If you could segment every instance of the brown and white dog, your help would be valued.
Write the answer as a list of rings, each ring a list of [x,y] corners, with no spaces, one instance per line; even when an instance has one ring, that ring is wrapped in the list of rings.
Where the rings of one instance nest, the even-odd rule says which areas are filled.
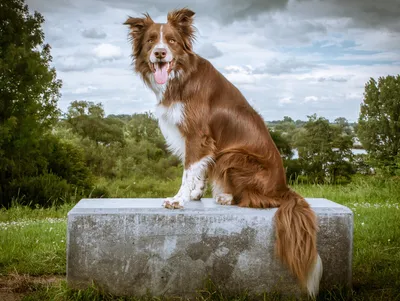
[[[316,248],[317,221],[314,213],[304,198],[288,188],[281,157],[261,116],[252,108],[238,89],[232,84],[206,60],[193,52],[192,43],[194,39],[193,17],[195,13],[187,8],[169,12],[166,24],[155,23],[147,13],[141,18],[128,18],[124,24],[129,25],[133,48],[134,67],[145,83],[155,94],[158,102],[156,112],[159,119],[159,125],[171,151],[182,159],[184,168],[181,186],[177,194],[163,202],[166,208],[182,208],[187,201],[200,199],[204,192],[206,179],[212,182],[213,196],[217,203],[225,205],[233,204],[244,207],[267,208],[279,207],[275,215],[276,231],[276,254],[297,278],[301,286],[312,296],[317,295],[322,272],[322,263]]]

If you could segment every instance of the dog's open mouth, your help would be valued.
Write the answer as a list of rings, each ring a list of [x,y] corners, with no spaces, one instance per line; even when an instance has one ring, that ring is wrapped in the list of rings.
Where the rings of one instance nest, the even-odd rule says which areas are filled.
[[[150,64],[153,72],[154,73],[155,81],[159,84],[164,84],[168,80],[168,76],[171,70],[172,70],[173,62],[174,61],[169,61],[171,62],[160,62],[152,63]]]

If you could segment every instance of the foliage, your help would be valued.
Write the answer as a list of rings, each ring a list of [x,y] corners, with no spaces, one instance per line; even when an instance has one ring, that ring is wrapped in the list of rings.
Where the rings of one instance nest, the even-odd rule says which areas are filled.
[[[82,195],[91,189],[93,179],[90,172],[85,163],[82,151],[72,144],[65,141],[61,141],[52,134],[51,130],[57,123],[60,113],[57,107],[57,102],[60,96],[61,81],[57,79],[55,69],[50,66],[52,59],[49,45],[44,43],[44,36],[41,26],[44,21],[42,15],[37,12],[30,14],[29,10],[22,0],[9,0],[1,2],[0,19],[0,206],[9,206],[11,202],[17,200],[25,204],[47,206],[59,202],[63,202],[72,195]]]
[[[17,180],[13,180],[10,184],[9,188],[13,195],[16,196],[19,204],[33,206],[38,205],[47,207],[56,204],[62,203],[69,198],[71,191],[71,186],[64,179],[54,174],[50,173],[29,177],[27,176]]]
[[[105,186],[95,186],[91,192],[89,196],[89,197],[94,198],[109,198],[110,196],[110,194],[108,188]]]
[[[98,144],[102,144],[107,145],[118,142],[122,144],[125,142],[124,135],[122,130],[123,122],[116,118],[105,118],[104,110],[101,103],[95,105],[93,102],[79,101],[73,101],[68,109],[67,117],[66,121],[70,124],[75,133],[79,134],[83,138],[88,138]]]
[[[286,159],[283,161],[286,172],[286,176],[288,183],[292,183],[297,181],[298,177],[302,175],[304,172],[304,168],[299,159]]]
[[[165,141],[158,126],[157,119],[150,113],[134,114],[130,116],[124,115],[113,115],[105,117],[102,105],[84,101],[74,101],[70,106],[65,119],[56,128],[55,132],[58,137],[69,141],[79,148],[83,150],[85,163],[96,176],[114,179],[121,179],[134,176],[139,177],[153,177],[161,179],[173,179],[181,175],[182,169],[180,160],[168,152]],[[113,130],[107,131],[107,126],[113,124]]]
[[[294,138],[294,143],[298,150],[299,156],[299,160],[303,167],[305,173],[313,182],[320,183],[326,182],[335,183],[341,178],[345,180],[349,180],[350,176],[353,172],[351,164],[352,156],[351,148],[352,146],[352,136],[345,133],[345,127],[341,124],[335,125],[331,125],[328,120],[322,117],[317,118],[316,114],[310,116],[308,121],[302,130],[297,133]]]
[[[357,133],[360,140],[370,156],[372,165],[380,168],[383,172],[393,175],[399,169],[400,161],[400,75],[394,76],[380,77],[377,82],[372,78],[365,86],[364,99],[361,108]]]
[[[284,119],[276,125],[274,129],[281,132],[286,135],[290,135],[296,128],[296,126],[295,121],[291,118],[287,116],[284,116]]]
[[[78,189],[82,195],[92,187],[94,179],[90,170],[86,165],[83,151],[72,143],[67,141],[63,141],[52,135],[46,135],[42,141],[41,146],[42,154],[47,158],[47,165],[45,169],[46,170],[57,175],[71,184],[74,189]]]
[[[166,144],[161,132],[158,126],[158,122],[152,113],[147,112],[142,114],[133,114],[130,120],[127,124],[127,130],[128,136],[138,142],[146,140],[154,144],[159,148],[166,151]]]
[[[93,184],[93,178],[91,172],[85,163],[83,154],[81,149],[68,142],[62,141],[49,133],[40,139],[39,148],[37,153],[36,160],[38,167],[41,172],[31,175],[25,174],[23,177],[12,179],[9,184],[7,191],[11,199],[17,200],[20,204],[28,204],[32,206],[38,205],[43,206],[49,206],[62,203],[69,199],[72,195],[77,196],[81,196],[87,194],[90,190]]]
[[[106,117],[101,105],[83,101],[75,101],[71,105],[65,120],[58,125],[55,131],[60,138],[69,140],[84,151],[86,164],[96,176],[111,179],[121,179],[144,177],[154,177],[161,180],[180,178],[182,170],[182,166],[180,160],[168,152],[165,140],[161,133],[155,118],[152,113],[147,113],[128,115],[113,115]],[[328,151],[330,160],[325,162],[326,170],[322,170],[322,162],[316,163],[308,159],[300,158],[300,160],[292,159],[293,151],[290,139],[294,137],[305,145],[313,144],[321,146],[319,141],[314,140],[314,134],[288,117],[285,117],[283,124],[293,124],[288,128],[295,128],[294,132],[288,134],[281,131],[279,125],[269,132],[283,158],[288,180],[295,181],[299,175],[308,175],[313,180],[328,182],[348,181],[353,171],[351,164],[351,150],[353,135],[352,129],[345,118],[337,118],[334,123],[326,122],[331,134],[329,145],[319,150],[321,157]],[[118,139],[111,138],[108,144],[100,143],[89,133],[92,118],[97,118],[100,123],[108,118],[116,120],[122,124],[120,130],[124,137],[124,143],[119,143]],[[318,135],[325,139],[325,129],[321,129]],[[315,176],[318,172],[322,173],[319,178]],[[312,129],[307,121],[306,125]],[[85,120],[88,121],[86,129]],[[315,164],[310,168],[310,163]]]
[[[37,12],[31,15],[27,7],[22,0],[8,0],[1,3],[0,20],[0,204],[7,204],[10,200],[9,186],[11,182],[15,184],[25,177],[33,178],[40,175],[42,166],[45,165],[45,159],[40,154],[40,141],[42,136],[57,119],[59,112],[56,106],[62,81],[57,80],[55,69],[50,67],[52,58],[50,54],[50,46],[43,43],[44,37],[41,25],[44,21],[43,17]]]
[[[293,155],[293,151],[289,141],[288,135],[280,131],[281,127],[277,126],[276,125],[275,129],[270,131],[271,136],[281,155],[286,172],[286,177],[288,182],[292,182],[297,180],[298,176],[302,174],[304,169],[302,165],[298,159],[292,159]],[[289,120],[289,117],[285,116],[287,122],[295,122]]]
[[[369,164],[368,163],[368,155],[364,154],[355,154],[357,155],[353,155],[353,157],[352,164],[355,172],[359,174],[365,175],[369,175],[374,174],[374,171],[371,165]]]
[[[293,152],[288,140],[286,139],[280,131],[274,130],[275,131],[270,131],[270,134],[282,157],[282,158],[286,159],[290,159],[293,155]]]

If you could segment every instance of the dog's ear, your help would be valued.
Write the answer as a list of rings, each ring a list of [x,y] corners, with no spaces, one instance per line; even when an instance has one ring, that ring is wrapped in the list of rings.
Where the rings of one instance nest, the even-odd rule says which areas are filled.
[[[168,13],[167,19],[168,23],[177,29],[185,40],[185,45],[190,51],[192,48],[192,42],[194,41],[195,37],[194,33],[195,29],[193,25],[193,18],[196,13],[184,7],[183,9],[175,10]]]
[[[147,28],[154,23],[154,22],[148,14],[145,14],[143,18],[137,18],[129,17],[123,24],[125,25],[129,25],[131,30],[131,35],[133,39],[137,39],[141,37]]]
[[[192,25],[193,21],[193,17],[195,13],[189,9],[185,8],[182,9],[176,10],[175,10],[168,13],[167,19],[169,23],[178,27],[181,26],[185,27],[190,26]]]

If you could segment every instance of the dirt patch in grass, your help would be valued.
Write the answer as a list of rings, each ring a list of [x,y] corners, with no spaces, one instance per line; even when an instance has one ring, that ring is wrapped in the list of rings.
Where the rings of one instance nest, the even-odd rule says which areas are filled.
[[[61,275],[35,276],[24,275],[16,274],[11,274],[6,276],[0,276],[0,300],[5,301],[19,301],[26,295],[37,290],[40,287],[53,285],[65,279],[65,276]]]

